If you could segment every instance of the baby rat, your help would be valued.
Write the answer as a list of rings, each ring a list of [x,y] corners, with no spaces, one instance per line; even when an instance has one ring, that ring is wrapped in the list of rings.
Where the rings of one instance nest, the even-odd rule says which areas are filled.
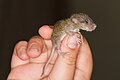
[[[67,34],[71,36],[74,34],[72,33],[77,33],[81,35],[79,36],[83,36],[80,34],[80,30],[91,31],[95,30],[96,26],[96,25],[91,18],[87,15],[83,13],[79,13],[77,14],[73,14],[70,18],[63,20],[57,21],[55,25],[53,27],[53,33],[51,37],[53,47],[49,58],[44,67],[43,66],[43,71],[42,76],[44,73],[44,71],[50,62],[52,58],[55,51],[56,50],[58,50],[58,53],[61,54],[60,51],[59,53],[61,43],[63,39]],[[82,40],[82,37],[79,39]]]

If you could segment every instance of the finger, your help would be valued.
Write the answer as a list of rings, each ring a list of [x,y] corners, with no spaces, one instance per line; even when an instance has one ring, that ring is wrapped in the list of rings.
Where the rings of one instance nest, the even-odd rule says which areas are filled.
[[[85,38],[83,40],[84,43],[81,45],[78,56],[77,61],[76,67],[77,67],[75,74],[75,76],[74,80],[79,80],[77,79],[84,80],[90,80],[91,75],[92,71],[93,64],[91,51],[89,46]]]
[[[45,43],[43,39],[39,36],[35,36],[31,38],[28,43],[27,53],[30,58],[30,62],[42,63],[45,62],[46,57],[47,53],[47,48],[45,47]]]
[[[27,42],[25,41],[19,41],[21,42],[17,43],[14,49],[14,50],[11,63],[11,68],[18,67],[16,66],[22,65],[28,63],[29,63],[29,57],[26,52],[27,46]]]
[[[61,54],[64,54],[64,56],[59,55],[58,59],[57,59],[55,64],[48,78],[50,78],[52,80],[73,80],[73,78],[75,70],[75,64],[77,55],[79,48],[80,45],[76,42],[79,42],[75,40],[78,40],[77,37],[73,36],[75,37],[71,36],[73,37],[67,36],[66,36],[61,45]]]
[[[50,39],[53,31],[53,29],[46,25],[45,25],[41,27],[38,31],[42,38],[46,39]]]

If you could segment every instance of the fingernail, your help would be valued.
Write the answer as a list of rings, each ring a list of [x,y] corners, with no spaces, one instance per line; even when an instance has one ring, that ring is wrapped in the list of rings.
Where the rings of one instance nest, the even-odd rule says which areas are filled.
[[[68,40],[68,44],[67,44],[69,48],[73,48],[72,49],[76,48],[78,44],[77,43],[77,36],[73,35],[74,36],[70,36]]]
[[[22,47],[18,50],[18,54],[19,58],[21,58],[23,60],[27,60],[29,58],[26,54],[26,47]]]
[[[26,48],[25,47],[21,47],[18,51],[18,53],[22,54],[26,54]]]
[[[39,52],[39,47],[35,44],[31,44],[30,49],[29,47],[29,51],[35,53],[35,52]]]

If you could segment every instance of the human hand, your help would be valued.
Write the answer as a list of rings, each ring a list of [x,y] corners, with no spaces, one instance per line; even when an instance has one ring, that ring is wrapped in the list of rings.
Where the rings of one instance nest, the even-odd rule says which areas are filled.
[[[41,79],[41,75],[43,71],[43,68],[48,58],[48,52],[49,54],[52,48],[52,44],[50,39],[53,31],[49,26],[44,26],[40,28],[39,31],[40,36],[34,37],[31,38],[28,42],[26,41],[20,41],[15,47],[12,59],[11,66],[11,71],[8,77],[8,80],[10,79],[35,80]],[[53,58],[50,63],[51,63],[45,71],[45,75],[47,75],[46,77],[41,80],[90,80],[92,69],[92,65],[93,65],[92,61],[92,57],[90,49],[88,44],[84,37],[83,42],[85,43],[83,44],[78,44],[74,41],[71,42],[70,40],[71,40],[70,36],[67,35],[62,42],[61,47],[61,51],[66,52],[70,53],[69,54],[65,54],[64,57],[60,56],[58,56],[56,52],[53,57]],[[68,44],[69,42],[73,44],[71,45],[76,45],[75,47],[69,46],[68,48]],[[32,49],[31,47],[32,45]]]

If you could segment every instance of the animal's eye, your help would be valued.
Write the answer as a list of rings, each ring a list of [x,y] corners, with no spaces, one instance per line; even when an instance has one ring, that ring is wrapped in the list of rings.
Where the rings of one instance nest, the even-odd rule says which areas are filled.
[[[86,21],[85,19],[85,23],[88,23],[87,19]]]
[[[82,21],[81,22],[81,23],[85,23],[88,24],[88,21],[86,20]]]

